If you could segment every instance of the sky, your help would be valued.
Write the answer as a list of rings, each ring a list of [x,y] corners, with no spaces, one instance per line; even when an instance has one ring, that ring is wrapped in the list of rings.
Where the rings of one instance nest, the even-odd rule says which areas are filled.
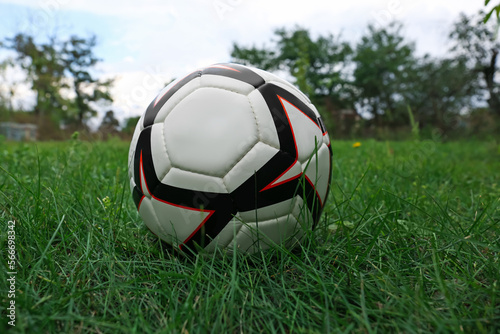
[[[244,46],[271,46],[274,30],[281,27],[292,28],[297,25],[309,29],[313,36],[330,34],[337,35],[354,45],[366,31],[369,23],[382,27],[394,19],[402,22],[408,41],[414,41],[418,55],[428,53],[437,57],[445,55],[448,47],[447,37],[453,23],[461,13],[474,14],[484,7],[484,0],[360,0],[356,1],[312,0],[305,1],[267,0],[119,0],[0,0],[0,41],[19,32],[29,33],[41,40],[55,34],[62,38],[75,34],[81,36],[97,35],[98,43],[94,53],[102,60],[96,69],[96,74],[105,78],[114,77],[115,81],[112,92],[114,100],[112,108],[120,120],[142,114],[149,103],[168,82],[198,68],[221,62],[229,62],[233,43]],[[19,99],[26,101],[33,99],[33,93],[26,87],[19,87]],[[11,73],[12,80],[19,77],[20,73]],[[0,60],[6,56],[5,52],[0,52]]]

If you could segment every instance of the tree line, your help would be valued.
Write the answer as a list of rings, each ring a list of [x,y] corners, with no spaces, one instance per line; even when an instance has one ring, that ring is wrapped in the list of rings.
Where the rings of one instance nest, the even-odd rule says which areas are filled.
[[[403,34],[403,23],[393,22],[383,27],[369,25],[360,41],[353,45],[332,34],[313,36],[307,29],[296,27],[292,29],[282,28],[275,30],[273,41],[265,46],[244,46],[234,43],[231,54],[234,61],[268,70],[284,73],[307,95],[320,111],[331,129],[339,136],[366,135],[381,135],[406,131],[410,128],[431,132],[465,134],[465,129],[473,134],[481,132],[498,133],[500,113],[500,84],[495,76],[498,70],[497,61],[500,46],[494,22],[484,23],[484,13],[473,16],[461,15],[450,28],[449,45],[443,57],[433,57],[429,55],[418,56],[413,42],[407,40]]]
[[[283,74],[308,95],[319,110],[335,137],[364,136],[387,136],[391,134],[407,133],[410,127],[415,134],[437,130],[441,133],[500,133],[500,84],[496,76],[498,69],[497,62],[500,45],[494,20],[485,22],[500,11],[500,4],[489,13],[470,16],[461,15],[450,28],[449,41],[443,56],[417,55],[415,44],[404,36],[402,22],[393,22],[384,27],[368,25],[365,34],[354,44],[344,41],[340,35],[327,34],[315,36],[305,28],[300,27],[275,29],[273,41],[263,46],[245,46],[234,42],[231,51],[232,61]],[[41,43],[28,34],[19,33],[0,42],[0,47],[9,51],[12,56],[0,62],[0,77],[10,68],[21,70],[25,75],[25,81],[36,95],[33,107],[28,110],[22,110],[12,102],[16,96],[15,84],[0,91],[0,121],[11,120],[38,124],[41,138],[50,138],[62,128],[70,132],[87,128],[88,121],[104,108],[108,108],[100,128],[104,132],[115,131],[120,127],[110,107],[113,100],[110,91],[113,79],[98,78],[95,68],[101,60],[95,55],[96,37],[71,36],[63,40],[52,36]],[[131,134],[137,118],[126,119],[122,131]]]

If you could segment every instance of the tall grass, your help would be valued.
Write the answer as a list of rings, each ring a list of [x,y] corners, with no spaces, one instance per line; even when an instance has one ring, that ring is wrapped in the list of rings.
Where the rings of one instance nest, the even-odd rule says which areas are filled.
[[[17,332],[42,333],[102,333],[129,332],[152,333],[275,333],[378,332],[455,332],[494,333],[500,330],[500,153],[496,142],[437,143],[428,141],[394,143],[364,142],[356,149],[348,142],[333,142],[334,168],[330,196],[319,226],[296,250],[289,251],[280,247],[250,256],[220,252],[199,257],[184,257],[173,254],[145,228],[130,198],[126,163],[128,142],[89,143],[74,140],[66,143],[9,144],[0,149],[0,216],[2,229],[0,240],[1,264],[0,281],[6,280],[6,221],[16,220],[16,242],[18,257],[16,296],[16,328],[8,325],[5,310],[8,301],[6,285],[0,283],[1,332],[10,329]]]

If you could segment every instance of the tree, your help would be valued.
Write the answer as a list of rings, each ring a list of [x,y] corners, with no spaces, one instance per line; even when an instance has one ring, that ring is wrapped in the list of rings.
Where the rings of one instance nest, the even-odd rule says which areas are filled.
[[[267,71],[282,71],[291,75],[299,89],[308,95],[313,100],[317,102],[327,96],[337,104],[345,104],[349,96],[348,68],[352,51],[348,43],[342,42],[332,35],[319,36],[314,40],[307,29],[296,27],[290,30],[283,28],[274,31],[276,40],[271,47],[258,48],[254,46],[249,48],[240,46],[235,43],[231,54],[233,61],[255,66]]]
[[[36,42],[34,37],[26,34],[17,34],[12,38],[6,39],[4,47],[16,52],[15,62],[26,71],[31,87],[36,93],[36,101],[33,111],[34,115],[40,120],[48,117],[59,126],[61,122],[67,125],[74,125],[84,128],[86,120],[96,115],[99,105],[105,105],[112,101],[110,90],[113,79],[99,80],[93,72],[95,67],[100,60],[94,54],[94,49],[96,45],[95,35],[87,39],[72,35],[67,41],[62,41],[53,36],[49,38],[47,42]]]
[[[137,124],[140,118],[140,116],[133,116],[135,117],[130,117],[125,120],[125,124],[122,130],[122,132],[126,134],[131,135],[133,134]]]
[[[478,92],[478,88],[477,81],[471,73],[462,59],[447,58],[441,59],[437,59],[426,56],[421,59],[419,59],[412,77],[409,78],[412,84],[412,88],[405,93],[405,98],[420,125],[439,129],[442,131],[450,130],[456,123],[457,118],[461,112],[467,109],[470,110],[475,106],[473,101]]]
[[[386,27],[378,29],[372,25],[368,25],[368,32],[356,47],[354,62],[356,66],[354,73],[354,84],[358,90],[358,102],[360,107],[372,115],[377,125],[395,125],[403,123],[407,125],[407,104],[406,97],[412,90],[413,83],[411,78],[415,77],[416,61],[414,54],[414,44],[406,43],[401,33],[402,24],[394,22]]]
[[[96,103],[107,104],[113,101],[110,92],[113,79],[103,80],[99,80],[93,75],[91,71],[100,60],[94,54],[93,50],[96,45],[96,36],[86,39],[75,36],[71,36],[71,38],[63,44],[62,55],[61,55],[65,70],[71,79],[71,88],[75,94],[74,104],[76,111],[76,124],[81,127],[84,126],[87,119],[96,115],[97,112]]]
[[[0,84],[0,120],[8,120],[10,112],[13,111],[13,106],[12,102],[15,92],[15,88],[11,85],[5,86]],[[11,65],[9,58],[0,62],[0,82],[7,82],[5,74],[7,70]]]
[[[453,30],[450,35],[453,42],[451,53],[466,62],[469,70],[476,74],[478,79],[482,79],[482,88],[488,93],[489,97],[487,101],[491,110],[498,115],[500,115],[500,84],[496,81],[497,63],[498,55],[500,51],[500,43],[495,37],[494,29],[491,25],[483,24],[483,19],[476,17],[469,17],[462,13],[459,19],[454,25]]]
[[[50,38],[48,42],[37,44],[32,36],[24,34],[18,34],[11,38],[6,40],[5,47],[16,52],[16,56],[15,60],[20,67],[25,70],[32,89],[36,92],[36,102],[33,111],[36,117],[53,115],[54,111],[62,110],[64,105],[68,104],[68,100],[61,96],[60,91],[63,86],[64,67],[59,58],[60,55],[57,49],[57,42],[55,38]]]
[[[103,119],[99,128],[99,132],[100,131],[107,134],[117,132],[119,127],[119,122],[115,117],[114,113],[112,110],[108,110],[103,118]]]
[[[308,30],[297,26],[290,30],[283,28],[274,31],[275,39],[270,46],[256,47],[242,47],[234,43],[231,55],[233,61],[257,67],[267,71],[285,73],[289,75],[295,85],[310,98],[322,115],[328,128],[338,134],[342,132],[348,135],[355,122],[341,122],[344,116],[343,109],[349,110],[351,116],[356,117],[353,105],[353,87],[351,83],[352,61],[352,49],[348,43],[341,41],[339,36],[327,35],[321,35],[313,38]]]

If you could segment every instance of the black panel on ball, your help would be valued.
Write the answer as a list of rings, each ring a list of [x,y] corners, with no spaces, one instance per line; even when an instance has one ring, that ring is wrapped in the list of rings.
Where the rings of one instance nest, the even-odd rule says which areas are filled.
[[[205,68],[202,72],[204,74],[218,75],[228,77],[242,81],[247,83],[257,88],[264,84],[265,80],[259,75],[255,72],[243,66],[238,65],[234,64],[217,64],[210,67]]]
[[[138,186],[134,186],[132,193],[133,200],[135,204],[137,209],[139,210],[140,204],[144,196],[144,195],[141,191]]]

